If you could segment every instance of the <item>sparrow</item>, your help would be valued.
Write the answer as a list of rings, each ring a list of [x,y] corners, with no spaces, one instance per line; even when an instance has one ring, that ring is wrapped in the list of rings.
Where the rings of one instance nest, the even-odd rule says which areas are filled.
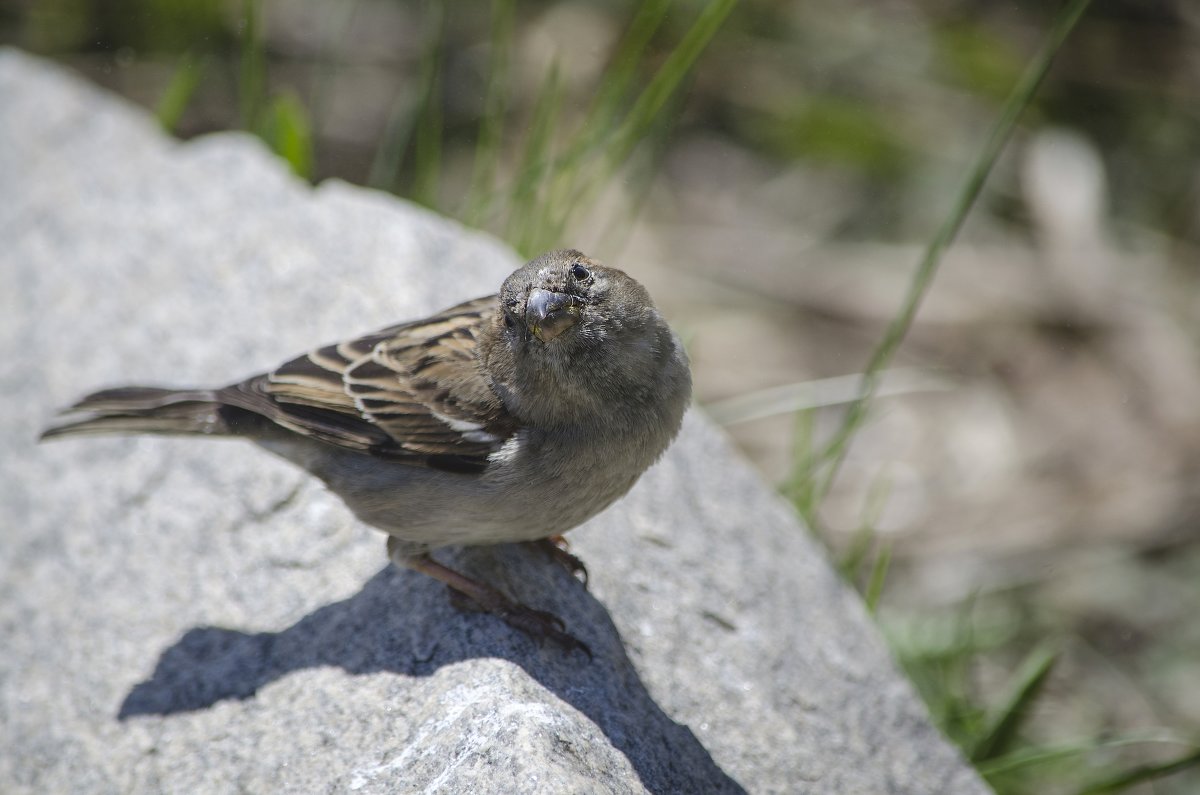
[[[430,552],[442,547],[535,541],[577,571],[583,564],[554,542],[625,494],[675,438],[690,400],[691,378],[686,352],[643,286],[625,273],[572,250],[558,250],[532,260],[505,279],[498,294],[461,303],[429,317],[315,349],[265,373],[216,389],[181,389],[135,386],[106,389],[86,396],[59,414],[60,423],[44,430],[41,439],[92,433],[140,433],[243,437],[317,476],[362,521],[385,532],[390,561],[442,581],[462,599],[531,635],[588,651],[555,615],[521,605],[498,590],[435,561]]]

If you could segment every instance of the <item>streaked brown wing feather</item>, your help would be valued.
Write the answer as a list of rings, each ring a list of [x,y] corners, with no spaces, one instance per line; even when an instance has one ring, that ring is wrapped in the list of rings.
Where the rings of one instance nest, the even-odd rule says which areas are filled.
[[[514,424],[476,364],[475,350],[485,317],[496,309],[495,295],[460,304],[425,320],[393,326],[357,339],[317,349],[224,391],[229,402],[263,415],[286,428],[337,445],[390,458],[419,460],[427,457],[454,456],[457,466],[479,465],[514,431]]]
[[[408,329],[376,344],[371,353],[345,370],[344,383],[362,413],[414,452],[440,454],[492,452],[513,430],[512,422],[476,364],[475,351],[484,316],[495,310],[495,297],[463,304],[422,324],[418,335]]]

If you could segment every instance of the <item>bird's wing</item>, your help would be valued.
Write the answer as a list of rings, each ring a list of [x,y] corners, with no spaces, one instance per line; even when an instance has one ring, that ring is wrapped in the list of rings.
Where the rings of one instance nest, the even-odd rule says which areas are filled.
[[[344,447],[383,457],[465,471],[478,471],[516,427],[476,361],[478,340],[498,302],[494,295],[461,304],[420,321],[401,324],[346,342],[316,349],[269,372],[231,387],[230,403],[263,415],[287,429]]]

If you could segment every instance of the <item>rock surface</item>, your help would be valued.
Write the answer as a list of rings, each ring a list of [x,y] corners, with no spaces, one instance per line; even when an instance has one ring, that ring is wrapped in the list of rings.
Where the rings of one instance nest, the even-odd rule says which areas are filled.
[[[518,262],[502,244],[389,196],[333,182],[310,190],[249,137],[227,133],[181,144],[162,135],[148,115],[18,51],[0,50],[0,384],[5,399],[0,424],[0,790],[7,792],[207,792],[244,791],[973,793],[987,790],[935,730],[863,611],[792,515],[703,417],[690,415],[679,441],[624,501],[570,535],[593,574],[590,591],[528,547],[447,552],[442,558],[497,584],[528,604],[554,610],[595,651],[594,661],[536,645],[491,617],[457,612],[432,580],[387,567],[380,534],[359,524],[311,478],[241,442],[112,437],[34,444],[54,409],[90,390],[119,383],[214,384],[253,373],[309,347],[492,291]]]

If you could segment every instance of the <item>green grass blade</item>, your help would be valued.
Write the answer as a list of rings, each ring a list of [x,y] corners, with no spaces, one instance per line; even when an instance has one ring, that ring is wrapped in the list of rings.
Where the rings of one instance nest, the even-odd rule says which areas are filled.
[[[495,0],[493,7],[488,83],[473,162],[472,176],[462,217],[467,224],[478,227],[483,224],[489,212],[492,199],[495,195],[494,182],[500,156],[500,147],[504,120],[509,98],[511,50],[515,16],[515,0]]]
[[[665,160],[671,140],[670,134],[682,113],[686,90],[675,93],[661,117],[661,122],[651,130],[642,149],[622,172],[620,183],[622,187],[622,200],[594,239],[602,240],[611,252],[619,252],[624,248],[636,227],[636,222],[654,185],[655,178]]]
[[[723,400],[707,403],[702,407],[711,419],[724,426],[801,411],[847,404],[861,396],[862,374],[846,375],[776,386],[752,392],[745,392]],[[875,397],[906,395],[919,392],[948,390],[955,386],[953,382],[935,372],[911,368],[894,368],[881,373],[881,382]]]
[[[1144,744],[1166,744],[1192,746],[1194,750],[1189,754],[1200,752],[1193,744],[1180,738],[1154,733],[1133,733],[1113,739],[1087,739],[1050,746],[1036,746],[1020,748],[976,765],[978,772],[991,782],[1003,776],[1024,772],[1030,768],[1085,756],[1099,751]]]
[[[972,694],[971,673],[974,662],[986,646],[987,640],[978,634],[975,619],[976,594],[972,594],[956,608],[954,617],[926,625],[924,633],[911,625],[905,634],[898,634],[895,627],[887,630],[889,641],[901,665],[920,693],[941,731],[960,747],[970,748],[982,730],[984,711]],[[932,636],[927,633],[931,629],[935,632]]]
[[[987,761],[1003,754],[1011,749],[1019,731],[1030,712],[1030,708],[1042,691],[1049,675],[1060,655],[1059,651],[1043,645],[1035,649],[1027,656],[1016,674],[1008,696],[992,717],[986,730],[975,745],[970,754],[972,761],[977,763]]]
[[[265,136],[272,149],[288,163],[294,173],[304,179],[311,179],[313,166],[313,136],[306,109],[294,92],[288,91],[274,99],[268,110],[265,126]]]
[[[866,587],[864,598],[868,611],[873,614],[875,613],[881,597],[889,568],[891,559],[891,545],[885,543],[881,547],[879,552],[875,559]]]
[[[617,126],[620,118],[620,106],[624,102],[638,70],[638,65],[650,41],[665,17],[671,0],[649,0],[641,4],[600,83],[599,89],[585,116],[584,121],[567,147],[564,156],[556,166],[556,172],[569,176],[574,174],[583,158],[604,144]]]
[[[608,171],[627,158],[630,151],[645,134],[664,105],[684,79],[736,4],[737,0],[714,0],[708,4],[677,46],[667,58],[634,104],[607,150]]]
[[[1077,791],[1077,795],[1095,795],[1120,791],[1138,784],[1150,781],[1200,766],[1200,748],[1175,759],[1161,763],[1138,766],[1089,785]]]
[[[880,374],[890,361],[906,335],[935,276],[944,251],[956,237],[968,213],[977,199],[987,178],[1014,129],[1018,119],[1031,102],[1053,61],[1054,57],[1089,5],[1092,0],[1071,0],[1060,12],[1044,45],[1021,77],[1005,104],[1001,115],[971,167],[949,214],[930,242],[910,284],[899,313],[894,317],[864,371],[861,397],[851,404],[841,425],[827,446],[824,457],[827,463],[817,493],[821,498],[826,494],[844,459],[849,441],[863,423],[868,407],[877,388]]]
[[[442,53],[444,42],[445,9],[443,0],[431,0],[426,5],[429,20],[428,47],[423,58],[420,99],[416,119],[413,178],[409,198],[428,207],[436,209],[438,181],[441,163],[442,117],[440,90]]]
[[[553,134],[561,115],[563,92],[558,65],[554,62],[539,90],[523,154],[510,197],[506,239],[523,255],[530,256],[534,253],[532,246],[534,241],[545,237],[545,218],[537,209],[537,197],[553,159]]]
[[[261,28],[261,6],[259,0],[242,0],[240,77],[238,89],[241,124],[244,129],[252,131],[258,130],[266,89],[266,70],[264,46]]]
[[[557,195],[546,205],[544,215],[550,219],[546,241],[559,238],[573,213],[590,202],[656,122],[660,112],[667,101],[683,81],[738,0],[711,0],[635,101],[629,112],[613,134],[606,137],[598,165],[594,171],[585,175],[581,172],[572,174],[573,184],[565,197]]]
[[[876,540],[875,528],[869,524],[863,524],[853,535],[845,551],[836,562],[838,571],[847,581],[854,582]]]
[[[891,479],[882,473],[878,477],[874,478],[869,488],[864,502],[862,517],[846,551],[837,561],[837,569],[847,581],[857,582],[863,565],[872,549],[877,546],[876,542],[878,536],[876,530],[891,491]]]
[[[584,149],[604,137],[605,131],[618,116],[617,110],[624,99],[637,73],[638,64],[650,41],[664,19],[670,5],[670,0],[648,0],[641,3],[606,71],[597,93],[585,118],[580,142]]]
[[[416,112],[411,92],[402,90],[395,100],[369,170],[367,184],[371,187],[397,193],[400,172],[412,133],[416,116]]]
[[[813,468],[819,460],[816,445],[816,413],[809,409],[801,409],[796,414],[793,434],[791,470],[782,488],[783,493],[792,503],[810,529],[815,531],[817,527],[815,512],[816,508],[813,491],[815,480],[813,476]]]
[[[1049,746],[1038,746],[1018,749],[993,759],[975,763],[976,770],[989,782],[993,784],[1002,777],[1024,772],[1031,768],[1085,756],[1100,747],[1093,741],[1084,741],[1076,744]]]
[[[596,161],[595,153],[601,150],[619,124],[620,109],[637,74],[639,63],[651,39],[660,26],[670,5],[670,0],[649,0],[638,5],[638,9],[601,80],[599,87],[582,123],[565,145],[563,154],[557,158],[548,177],[548,188],[544,194],[538,212],[541,217],[550,218],[563,213],[570,214],[574,209],[572,203],[578,185],[586,180],[587,165]],[[544,225],[543,240],[551,240],[556,236],[552,229],[560,224],[548,220]]]
[[[155,107],[156,118],[165,131],[173,133],[196,91],[207,68],[208,60],[189,51],[180,60],[170,82]]]

